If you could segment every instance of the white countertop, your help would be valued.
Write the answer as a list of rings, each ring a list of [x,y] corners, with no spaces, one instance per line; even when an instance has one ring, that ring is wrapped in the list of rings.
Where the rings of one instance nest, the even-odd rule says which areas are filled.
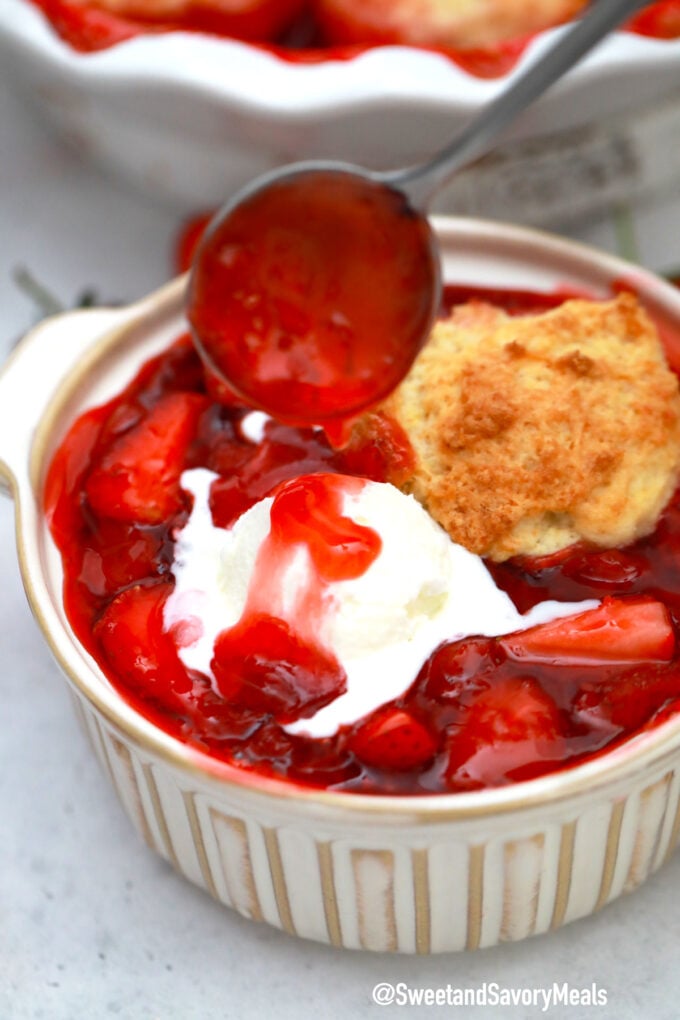
[[[135,836],[77,726],[64,683],[30,615],[21,586],[14,547],[12,504],[4,499],[0,503],[0,658],[2,662],[3,718],[0,760],[2,855],[0,859],[0,1020],[97,1020],[114,1016],[129,1020],[248,1020],[252,1017],[303,1018],[457,1015],[473,1018],[580,1017],[669,1020],[678,1017],[680,918],[675,899],[680,883],[680,854],[637,893],[617,901],[596,916],[534,940],[473,954],[425,958],[360,955],[297,941],[272,929],[242,920],[178,877]],[[32,305],[13,280],[15,268],[25,266],[67,305],[91,285],[103,300],[136,298],[163,282],[170,274],[170,250],[180,217],[123,189],[63,146],[0,84],[0,360],[33,319]],[[413,988],[479,987],[494,982],[509,988],[538,988],[566,982],[574,989],[596,985],[608,993],[605,1007],[556,1006],[548,1012],[512,1006],[444,1007],[376,1006],[370,996],[377,982],[401,982]],[[610,249],[635,246],[639,259],[657,270],[680,266],[680,185],[676,193],[638,212],[569,231],[577,236]]]

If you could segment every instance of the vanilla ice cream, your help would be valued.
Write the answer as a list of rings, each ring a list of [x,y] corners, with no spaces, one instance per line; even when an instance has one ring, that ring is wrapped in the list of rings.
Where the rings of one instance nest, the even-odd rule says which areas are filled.
[[[228,529],[214,527],[209,507],[210,485],[217,476],[204,468],[184,472],[181,483],[194,497],[192,514],[176,538],[174,566],[175,588],[165,605],[165,629],[184,637],[178,653],[186,666],[210,676],[215,638],[240,620],[246,607],[261,601],[260,611],[287,622],[304,641],[307,635],[334,655],[347,675],[346,691],[311,716],[285,726],[288,731],[324,738],[404,693],[415,679],[423,663],[440,644],[472,635],[499,636],[592,608],[599,603],[592,600],[576,603],[542,602],[525,615],[519,614],[508,595],[497,587],[481,559],[450,540],[419,503],[389,484],[348,478],[341,509],[342,515],[376,532],[380,540],[379,553],[358,577],[319,583],[307,545],[300,541],[287,550],[273,574],[256,583],[257,561],[270,532],[271,496],[256,503]],[[318,593],[315,599],[308,598],[312,588]]]

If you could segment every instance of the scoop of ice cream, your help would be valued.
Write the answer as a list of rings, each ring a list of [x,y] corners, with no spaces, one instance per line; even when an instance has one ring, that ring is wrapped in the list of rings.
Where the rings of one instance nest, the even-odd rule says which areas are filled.
[[[405,692],[432,651],[444,642],[474,635],[498,636],[591,608],[596,602],[568,603],[545,602],[521,616],[506,593],[498,589],[481,559],[455,543],[414,498],[388,484],[336,475],[318,475],[284,484],[275,495],[256,503],[229,529],[214,528],[209,509],[209,488],[215,476],[202,468],[184,473],[181,485],[194,496],[192,515],[176,539],[174,571],[176,586],[165,607],[165,628],[182,637],[179,653],[186,666],[210,675],[215,640],[221,632],[263,612],[286,623],[293,633],[330,652],[347,675],[346,691],[311,716],[287,725],[288,731],[326,737]],[[336,502],[324,500],[330,492]]]

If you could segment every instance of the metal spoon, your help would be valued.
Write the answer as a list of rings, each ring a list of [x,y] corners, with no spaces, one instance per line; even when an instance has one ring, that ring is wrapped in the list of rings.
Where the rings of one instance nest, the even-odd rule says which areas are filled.
[[[297,424],[322,423],[351,417],[382,399],[403,378],[428,335],[441,301],[440,267],[436,241],[423,212],[433,194],[460,169],[489,150],[494,140],[532,101],[543,93],[609,32],[649,0],[596,0],[582,19],[561,34],[555,43],[517,76],[503,93],[472,119],[438,155],[422,165],[386,172],[373,172],[341,162],[318,161],[293,164],[264,175],[234,196],[213,219],[198,249],[188,288],[188,313],[198,349],[219,378],[246,401],[280,419]]]

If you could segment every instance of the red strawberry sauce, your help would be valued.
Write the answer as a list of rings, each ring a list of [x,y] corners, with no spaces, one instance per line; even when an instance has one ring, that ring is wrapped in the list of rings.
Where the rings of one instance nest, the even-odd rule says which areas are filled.
[[[245,607],[239,623],[218,635],[211,665],[219,693],[230,702],[273,716],[278,723],[289,723],[312,714],[346,690],[346,675],[336,657],[317,640],[323,621],[328,583],[360,577],[380,553],[382,542],[377,532],[341,514],[344,494],[357,493],[365,483],[362,478],[324,473],[293,479],[277,487],[270,511],[271,528],[258,553]],[[278,592],[284,589],[286,576],[301,548],[306,551],[313,568],[296,602],[294,627],[272,615],[271,606],[277,603]]]
[[[439,267],[433,237],[427,220],[413,213],[402,193],[339,170],[300,170],[251,193],[208,229],[196,251],[187,294],[187,315],[197,342],[208,362],[236,393],[279,420],[298,425],[323,424],[330,436],[343,437],[348,419],[373,406],[390,393],[405,376],[428,335],[436,308]]]
[[[214,523],[228,527],[244,510],[291,478],[334,472],[399,483],[409,469],[409,440],[388,419],[379,417],[344,450],[333,450],[321,432],[269,421],[259,444],[247,439],[239,425],[248,411],[207,378],[188,337],[182,337],[161,355],[146,364],[127,388],[107,405],[85,413],[71,428],[50,465],[44,496],[46,514],[65,567],[64,602],[74,631],[124,698],[157,726],[189,745],[242,768],[314,786],[371,793],[416,794],[460,791],[507,784],[562,769],[610,748],[680,708],[680,658],[675,637],[680,619],[680,493],[672,500],[652,535],[624,549],[598,550],[578,546],[552,557],[490,565],[497,584],[509,592],[521,611],[543,599],[606,599],[592,627],[554,628],[523,657],[521,641],[473,637],[437,648],[404,695],[326,739],[287,734],[280,722],[308,713],[340,692],[343,680],[332,657],[267,613],[266,597],[251,606],[249,625],[223,632],[216,645],[215,682],[182,666],[173,636],[163,630],[163,606],[172,588],[173,536],[187,519],[190,499],[178,484],[183,469],[204,466],[220,474],[210,493]],[[376,553],[380,537],[342,518],[333,485],[286,486],[277,508],[270,548],[271,570],[288,540],[305,538],[324,577],[360,574]],[[558,304],[565,296],[489,291],[480,293],[519,314]],[[607,659],[606,634],[625,633],[628,662]],[[469,298],[470,288],[448,289],[449,304]],[[581,653],[590,633],[598,634],[591,659]],[[629,629],[632,606],[639,606],[639,627]],[[159,426],[171,406],[173,428]],[[552,646],[567,650],[550,656]]]

